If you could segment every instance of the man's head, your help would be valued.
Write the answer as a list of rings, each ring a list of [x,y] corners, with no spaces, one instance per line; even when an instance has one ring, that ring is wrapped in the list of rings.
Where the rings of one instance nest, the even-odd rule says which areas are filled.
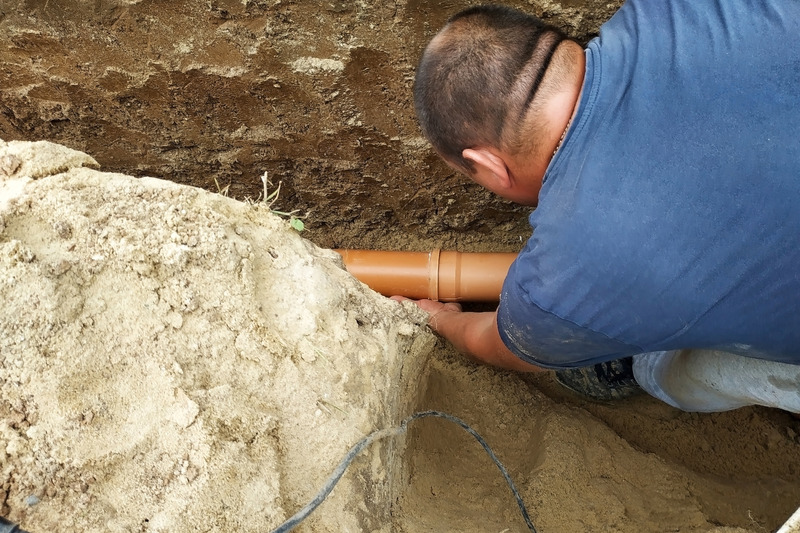
[[[476,147],[494,147],[514,153],[535,147],[536,135],[531,136],[531,116],[541,104],[542,82],[551,63],[558,46],[566,38],[561,31],[532,16],[504,6],[480,6],[465,10],[455,15],[428,45],[418,67],[414,90],[415,107],[423,132],[438,153],[450,164],[469,175],[473,170],[473,162],[463,156],[463,150]]]

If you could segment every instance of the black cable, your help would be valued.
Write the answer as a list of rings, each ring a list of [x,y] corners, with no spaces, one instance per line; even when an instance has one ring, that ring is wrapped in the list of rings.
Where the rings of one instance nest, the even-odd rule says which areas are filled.
[[[16,524],[0,516],[0,533],[29,533],[22,529]]]
[[[481,445],[500,470],[516,499],[522,515],[530,531],[536,533],[524,503],[518,491],[506,469],[483,438],[465,422],[451,415],[437,411],[424,411],[412,415],[403,420],[400,426],[376,431],[366,436],[353,446],[339,464],[315,498],[271,533],[286,533],[290,531],[311,514],[325,499],[331,492],[355,457],[367,446],[376,440],[405,433],[409,422],[426,417],[437,417],[453,422],[472,435]]]

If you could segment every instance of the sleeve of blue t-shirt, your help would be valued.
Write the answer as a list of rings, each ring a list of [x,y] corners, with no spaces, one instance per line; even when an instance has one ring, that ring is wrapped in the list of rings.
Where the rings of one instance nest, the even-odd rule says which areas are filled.
[[[552,313],[542,309],[531,301],[529,293],[518,285],[516,271],[519,265],[515,262],[510,269],[505,281],[497,314],[499,334],[505,345],[520,358],[535,365],[546,368],[566,368],[586,366],[643,352],[642,348],[629,345],[559,317]],[[525,317],[521,321],[513,317]]]

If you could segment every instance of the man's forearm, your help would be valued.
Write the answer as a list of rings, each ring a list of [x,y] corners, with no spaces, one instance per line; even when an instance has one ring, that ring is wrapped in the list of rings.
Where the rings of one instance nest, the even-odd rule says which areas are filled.
[[[430,322],[431,327],[448,340],[460,351],[474,360],[495,366],[512,370],[531,372],[544,370],[522,360],[513,354],[503,343],[498,331],[495,312],[471,313],[448,311],[444,310],[432,315]]]

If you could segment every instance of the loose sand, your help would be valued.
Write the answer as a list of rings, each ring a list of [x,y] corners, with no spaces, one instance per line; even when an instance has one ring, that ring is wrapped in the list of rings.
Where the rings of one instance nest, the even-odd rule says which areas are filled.
[[[98,172],[93,158],[51,143],[0,142],[0,512],[32,531],[269,531],[311,499],[349,447],[370,431],[393,425],[412,412],[433,407],[461,417],[484,436],[515,479],[539,532],[614,531],[771,531],[781,524],[800,503],[800,445],[798,421],[783,413],[757,408],[712,415],[683,414],[644,396],[613,404],[590,403],[561,390],[549,375],[527,377],[468,364],[429,334],[420,311],[382,298],[347,275],[335,254],[308,243],[265,207],[158,180]],[[333,493],[301,529],[308,531],[526,531],[512,497],[497,469],[473,438],[448,422],[430,419],[415,422],[407,437],[375,443],[349,469]]]

